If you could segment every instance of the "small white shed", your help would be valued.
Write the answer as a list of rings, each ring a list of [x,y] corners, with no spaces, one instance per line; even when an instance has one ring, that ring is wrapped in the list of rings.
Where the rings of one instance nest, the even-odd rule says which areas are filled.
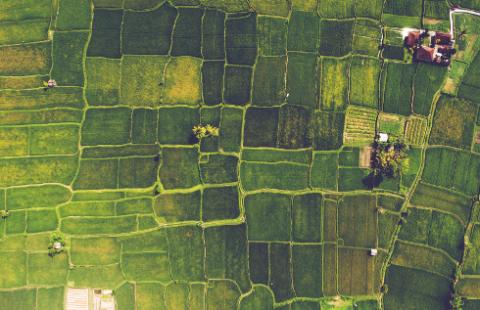
[[[383,143],[388,142],[389,137],[387,133],[379,133],[379,142]]]

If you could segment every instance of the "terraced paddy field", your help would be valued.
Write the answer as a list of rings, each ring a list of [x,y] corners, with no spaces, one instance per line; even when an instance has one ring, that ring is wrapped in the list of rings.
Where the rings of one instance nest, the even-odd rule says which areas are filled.
[[[480,308],[480,211],[478,200],[480,177],[479,101],[480,87],[480,17],[458,14],[454,16],[457,53],[449,68],[403,61],[402,27],[424,27],[449,31],[449,2],[440,0],[227,0],[0,0],[0,236],[0,310],[21,309],[52,310],[69,308],[72,296],[89,296],[70,289],[112,290],[115,309],[192,309],[448,309],[462,304],[464,309]],[[400,175],[369,190],[362,181],[369,173],[370,145],[379,131],[408,143],[408,157]],[[194,126],[208,124],[218,128],[218,135],[198,139],[191,133]],[[479,1],[456,0],[455,4],[479,10]],[[51,256],[55,240],[64,245],[61,253]],[[53,78],[59,86],[47,89],[43,83]]]

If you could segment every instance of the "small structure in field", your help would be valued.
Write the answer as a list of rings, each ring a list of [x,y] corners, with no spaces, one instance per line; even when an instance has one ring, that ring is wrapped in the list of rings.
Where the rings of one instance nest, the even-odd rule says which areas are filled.
[[[55,80],[51,79],[49,81],[48,79],[47,86],[50,88],[52,88],[57,86],[57,84]]]
[[[387,141],[388,143],[389,137],[387,133],[379,133],[378,137],[378,141],[381,143],[386,143]]]
[[[378,252],[379,251],[375,248],[371,248],[369,251],[369,255],[372,256],[377,256]]]
[[[67,292],[65,310],[115,310],[115,301],[114,296],[112,290],[106,290],[86,288],[68,288]]]
[[[416,51],[415,58],[417,61],[424,62],[434,62],[435,58],[435,49],[427,46],[420,46]]]
[[[412,48],[416,46],[418,44],[420,44],[422,37],[421,38],[422,32],[420,31],[410,31],[406,37],[405,36],[404,42],[406,46],[407,47]]]

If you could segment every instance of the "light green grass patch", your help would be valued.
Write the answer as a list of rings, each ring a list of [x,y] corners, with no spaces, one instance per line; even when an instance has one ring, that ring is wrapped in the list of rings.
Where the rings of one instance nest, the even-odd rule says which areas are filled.
[[[30,154],[33,155],[62,154],[74,154],[78,152],[79,136],[79,126],[75,125],[49,125],[47,126],[39,126],[30,129]]]
[[[84,267],[75,267],[70,269],[68,275],[68,280],[71,285],[76,288],[93,287],[101,289],[110,289],[115,288],[125,281],[121,270],[118,264],[113,265],[104,266]]]
[[[202,60],[191,57],[176,57],[178,58],[173,58],[169,61],[165,70],[165,87],[162,94],[162,102],[172,104],[199,104],[202,99],[201,70]]]
[[[323,110],[344,110],[349,101],[348,96],[349,86],[348,79],[350,68],[350,61],[344,59],[338,60],[330,58],[321,58],[320,63],[320,83],[319,87],[320,91],[320,105]]]
[[[63,253],[54,257],[50,257],[47,253],[34,253],[28,255],[28,283],[32,285],[64,285],[66,281],[68,268],[68,257],[66,253]]]
[[[118,263],[120,259],[120,244],[113,238],[72,238],[70,247],[71,261],[74,265],[105,265]]]
[[[121,73],[120,99],[120,103],[132,106],[157,106],[162,101],[162,85],[164,82],[164,68],[168,61],[168,58],[163,56],[124,56],[122,60]]]
[[[374,139],[375,133],[377,115],[378,111],[373,109],[354,106],[349,106],[347,110],[345,122],[344,144],[349,145],[366,145],[372,143]]]
[[[90,105],[112,105],[118,103],[120,94],[121,60],[96,57],[87,57],[86,59],[87,85],[86,96]],[[136,77],[126,76],[127,79],[131,80],[130,82],[136,84]],[[143,92],[136,94],[138,95],[143,94]],[[129,86],[131,84],[125,84]]]
[[[389,114],[381,112],[378,119],[379,125],[379,130],[380,132],[389,134],[392,138],[399,138],[403,137],[405,124],[405,118],[399,115],[395,114]]]
[[[27,281],[27,255],[23,252],[6,252],[4,253],[0,253],[0,259],[2,263],[0,266],[0,274],[2,274],[2,277],[0,277],[0,288],[7,288],[20,287],[26,285]]]

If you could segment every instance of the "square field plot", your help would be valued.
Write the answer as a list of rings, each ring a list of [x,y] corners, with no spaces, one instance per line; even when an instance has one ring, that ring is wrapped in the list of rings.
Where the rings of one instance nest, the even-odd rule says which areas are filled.
[[[200,123],[200,117],[199,110],[195,108],[179,107],[173,108],[163,108],[159,109],[158,139],[160,144],[184,144],[184,145],[197,143],[197,139],[192,135],[192,128],[196,125]]]
[[[258,42],[259,54],[263,56],[282,56],[286,54],[287,46],[287,37],[286,39],[287,26],[288,24],[286,20],[281,18],[276,18],[268,16],[259,16],[257,20],[257,38]]]
[[[288,103],[296,105],[300,105],[310,107],[316,107],[318,102],[317,87],[317,57],[315,54],[299,53],[288,53],[287,80],[287,93]]]
[[[367,55],[377,57],[380,51],[379,48],[382,34],[379,22],[368,20],[357,20],[355,26],[352,46],[353,50],[356,54]]]
[[[199,104],[202,100],[202,88],[201,75],[202,60],[197,58],[189,57],[174,57],[167,63],[165,71],[165,83],[162,95],[162,102],[169,104]]]
[[[225,69],[225,76],[224,91],[223,96],[225,103],[237,105],[244,105],[250,102],[250,98],[252,79],[252,69],[248,67],[226,66]]]
[[[51,50],[52,52],[52,46],[51,42],[37,43],[18,45],[0,47],[0,75],[11,75],[42,74],[48,74],[52,63]]]
[[[353,196],[345,196],[340,203],[338,207],[339,225],[338,229],[339,237],[343,239],[344,245],[367,248],[374,248],[376,245],[377,225],[376,213],[376,197],[372,195],[357,195]]]
[[[201,212],[201,194],[199,190],[191,193],[162,194],[156,197],[154,209],[158,220],[162,223],[172,223],[186,221],[197,221],[201,220],[200,216]]]
[[[313,13],[298,11],[293,11],[288,25],[288,46],[287,48],[289,52],[295,51],[302,52],[309,52],[316,53],[318,48],[319,26],[319,19],[317,15]]]
[[[164,70],[169,58],[162,56],[124,56],[122,61],[121,70],[120,103],[132,106],[158,106],[162,100],[162,94],[164,79]]]
[[[349,100],[349,83],[348,78],[350,70],[350,60],[341,59],[321,58],[320,63],[320,81],[319,85],[320,93],[320,107],[324,110],[345,110]]]
[[[313,133],[314,138],[313,143],[315,150],[334,150],[340,148],[342,145],[344,132],[345,117],[345,113],[339,113],[318,111],[314,114],[312,123]]]
[[[27,277],[27,255],[23,252],[6,252],[4,253],[0,253],[0,258],[2,262],[0,269],[2,276],[0,282],[0,288],[7,288],[18,287],[26,285]]]
[[[87,52],[87,56],[99,56],[113,58],[120,58],[121,54],[120,50],[121,32],[120,34],[123,12],[123,10],[118,10],[94,9],[94,14],[91,38]]]
[[[86,111],[86,118],[82,128],[82,145],[123,144],[128,143],[130,138],[131,116],[131,110],[127,108],[111,108],[105,109],[93,108]]]
[[[64,285],[66,281],[67,277],[68,267],[68,255],[59,255],[53,259],[49,257],[47,253],[33,253],[28,255],[28,283],[35,285]],[[54,273],[56,277],[52,277],[52,273]]]
[[[158,114],[159,114],[158,110],[152,109],[134,109],[132,116],[132,142],[135,144],[154,144],[157,140],[157,132]]]
[[[228,17],[226,23],[226,53],[228,64],[254,65],[257,53],[256,36],[256,13],[248,13],[250,14],[238,17]]]
[[[389,134],[393,138],[402,138],[405,130],[405,118],[399,115],[395,114],[391,114],[380,112],[378,119],[378,127],[380,132]]]
[[[29,210],[27,213],[27,219],[26,223],[27,233],[33,233],[47,231],[51,231],[56,230],[59,224],[58,218],[55,210]]]
[[[1,159],[0,162],[0,185],[6,187],[20,185],[26,185],[48,183],[52,183],[71,184],[78,166],[78,156],[49,156],[47,157],[15,158]]]
[[[294,293],[293,287],[292,262],[292,248],[289,244],[281,243],[272,243],[270,246],[269,260],[270,264],[270,276],[269,285],[274,293],[276,301],[284,301],[293,297]],[[318,277],[318,269],[311,268],[310,274],[316,274]],[[305,287],[309,285],[306,283],[296,283],[300,287]],[[314,291],[315,287],[310,289]],[[305,254],[304,258],[306,258]]]
[[[290,149],[294,149],[310,147],[312,143],[312,139],[310,131],[311,129],[311,112],[303,107],[285,105],[279,109],[279,121],[277,137],[278,137],[278,146],[281,148]]]
[[[383,11],[384,15],[384,21],[388,26],[397,27],[411,27],[420,28],[420,25],[422,17],[423,8],[422,2],[414,0],[397,1],[393,0],[387,0]]]
[[[339,165],[338,153],[329,153],[315,152],[313,162],[311,174],[311,183],[312,187],[317,188],[336,190],[338,181],[338,163]]]
[[[304,164],[279,162],[277,163],[264,163],[244,162],[241,167],[240,174],[241,181],[244,189],[248,191],[252,190],[265,189],[294,190],[299,190],[308,188],[309,182],[309,166]]]
[[[265,15],[276,16],[287,17],[289,13],[290,7],[289,3],[285,1],[281,0],[254,0],[249,3],[255,10],[259,14]]]
[[[293,279],[293,284],[297,296],[314,298],[323,297],[322,286],[322,255],[323,257],[322,245],[294,245],[292,249]]]
[[[320,45],[319,50],[321,55],[328,56],[344,56],[348,54],[352,51],[353,35],[354,21],[340,21],[322,20],[320,26]]]
[[[225,13],[221,11],[217,10],[213,10],[207,9],[204,14],[202,24],[202,54],[205,60],[225,60],[224,34],[225,18]]]
[[[365,57],[352,57],[350,72],[350,100],[352,104],[376,108],[378,104],[379,78],[381,70],[381,64],[379,60]]]
[[[416,113],[423,115],[428,116],[434,97],[439,90],[443,83],[448,70],[444,67],[427,64],[418,64],[416,70],[414,81],[414,87],[413,110]]]
[[[197,148],[163,148],[162,151],[163,160],[160,169],[160,181],[166,189],[181,188],[189,188],[199,184],[200,182],[199,167],[198,169],[199,161],[199,154]]]
[[[83,62],[83,56],[88,38],[88,32],[55,32],[53,39],[53,52],[52,50],[53,65],[51,73],[51,76],[55,78],[58,83],[67,86],[83,86],[84,81]]]
[[[430,136],[429,144],[436,145],[438,144],[466,149],[470,149],[472,142],[474,131],[476,114],[477,116],[478,106],[469,101],[445,96],[442,96],[437,105],[434,116],[433,125]]]
[[[375,267],[375,258],[369,255],[368,250],[362,249],[353,249],[340,247],[338,250],[338,271],[339,293],[343,295],[370,295],[374,293]],[[380,268],[381,266],[376,267]]]
[[[212,154],[210,155],[206,155],[201,157],[200,164],[200,168],[201,176],[203,183],[208,184],[217,184],[235,182],[237,181],[237,173],[238,158],[234,156],[228,156]]]
[[[257,147],[261,146],[268,147],[275,147],[277,143],[278,113],[278,108],[248,108],[246,115],[246,120],[244,134],[244,145],[247,146]]]
[[[411,97],[413,90],[413,79],[415,74],[416,66],[411,64],[404,64],[387,62],[383,72],[382,82],[383,80],[383,110],[386,112],[399,114],[407,116],[411,114]]]
[[[449,304],[449,297],[451,284],[449,279],[435,274],[420,270],[391,265],[387,270],[385,281],[389,288],[388,292],[384,298],[385,307],[393,309],[401,308],[418,309],[439,309],[448,308]]]
[[[286,98],[286,87],[285,83],[286,79],[286,70],[287,64],[286,57],[259,57],[254,71],[253,80],[253,93],[252,104],[260,106],[267,106],[278,105],[284,102]]]
[[[119,172],[118,176],[119,180],[118,185],[119,188],[146,188],[151,186],[155,183],[157,179],[158,163],[154,157],[132,157],[128,158],[123,158],[119,160]]]
[[[269,249],[269,243],[249,242],[249,261],[250,277],[252,282],[256,284],[259,283],[264,284],[268,284],[269,263],[268,261],[269,257],[268,253]]]
[[[117,263],[120,261],[120,243],[113,238],[75,238],[71,240],[71,260],[74,265],[105,265]]]
[[[242,128],[244,120],[244,114],[243,110],[236,108],[232,108],[224,107],[221,111],[221,115],[219,143],[219,148],[224,151],[231,152],[238,152],[240,148],[242,132]]]
[[[120,60],[114,59],[106,59],[102,57],[87,57],[86,62],[87,84],[86,96],[89,104],[92,105],[114,105],[118,103],[120,98],[120,89],[121,67]]]
[[[167,2],[153,11],[140,12],[136,11],[126,11],[123,20],[122,47],[123,54],[148,55],[164,55],[168,54],[171,47],[171,37],[175,20],[177,15],[177,10]]]
[[[440,249],[447,253],[450,257],[457,261],[461,258],[462,252],[461,246],[463,241],[463,237],[465,229],[462,223],[455,216],[445,213],[436,211],[432,211],[424,209],[409,208],[408,222],[403,227],[399,235],[399,239],[423,244]]]
[[[91,12],[90,7],[90,1],[86,0],[65,0],[58,4],[59,6],[57,15],[56,26],[56,30],[88,30],[90,27]]]
[[[30,20],[25,20],[14,23],[7,22],[0,24],[0,44],[4,45],[11,44],[16,44],[26,42],[33,42],[44,41],[48,39],[48,31],[50,20],[48,19],[34,19]]]
[[[278,194],[262,193],[247,196],[245,199],[245,206],[248,230],[248,239],[252,241],[290,241],[291,221],[291,201],[289,196]],[[267,220],[271,224],[267,227],[264,226]]]
[[[202,21],[204,10],[197,8],[177,8],[178,14],[173,31],[172,40],[172,47],[171,56],[186,56],[201,57],[202,29]]]
[[[119,164],[117,159],[90,159],[86,160],[82,160],[80,163],[80,168],[74,184],[74,189],[100,189],[117,188],[117,180],[118,166]]]
[[[203,95],[203,99],[206,105],[214,105],[222,103],[223,98],[222,94],[223,90],[224,76],[224,61],[205,61],[202,66],[202,75]]]
[[[238,217],[240,213],[239,207],[239,203],[238,190],[236,186],[228,186],[230,187],[213,188],[209,188],[205,189],[203,193],[202,212],[202,216],[204,221],[222,220],[229,219],[233,219]]]
[[[355,1],[351,0],[347,0],[339,2],[334,0],[323,0],[318,5],[317,12],[321,18],[330,19],[338,19],[355,18]]]
[[[480,168],[480,156],[463,151],[446,148],[429,148],[426,153],[425,166],[422,177],[425,182],[463,193],[469,195],[473,195],[478,192]]]
[[[323,211],[322,204],[322,198],[321,194],[313,193],[295,196],[294,195],[292,210],[292,240],[298,242],[322,242],[322,215]]]
[[[248,249],[247,241],[246,224],[240,225],[230,225],[213,227],[205,229],[204,234],[206,249],[206,276],[209,278],[223,278],[233,280],[243,290],[248,290],[252,287],[248,275],[248,258],[247,253]]]

